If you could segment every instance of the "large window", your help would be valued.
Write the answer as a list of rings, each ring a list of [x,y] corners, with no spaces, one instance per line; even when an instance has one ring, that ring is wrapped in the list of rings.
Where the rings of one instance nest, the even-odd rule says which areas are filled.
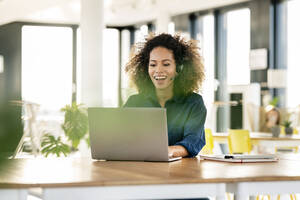
[[[197,40],[199,41],[200,45],[200,52],[203,57],[204,64],[205,70],[205,81],[204,81],[201,94],[202,94],[207,110],[208,116],[207,114],[206,127],[211,128],[215,127],[214,126],[214,117],[213,113],[214,97],[215,86],[214,71],[214,35],[214,16],[212,15],[205,15],[207,16],[203,16],[199,17],[198,21],[200,29],[198,34],[197,35]]]
[[[123,104],[126,102],[129,97],[130,96],[135,93],[136,93],[136,90],[130,85],[129,80],[128,74],[125,73],[125,68],[127,63],[128,63],[130,56],[130,31],[128,30],[122,30],[121,34],[122,40],[122,46],[121,53],[122,51],[121,74],[121,82],[122,98]]]
[[[247,8],[243,9],[231,11],[227,13],[227,81],[228,85],[234,85],[249,84],[250,82],[249,54],[250,50],[250,10]]]
[[[134,36],[135,40],[135,44],[140,42],[144,42],[145,40],[145,38],[148,34],[148,27],[147,25],[143,25],[141,26],[140,27],[140,28],[135,30],[135,38]]]
[[[106,29],[104,30],[103,41],[103,105],[109,107],[117,107],[118,105],[118,88],[119,66],[119,31],[116,29]]]
[[[300,36],[299,38],[300,33],[299,20],[300,15],[299,11],[300,7],[300,1],[296,0],[292,0],[294,1],[288,1],[288,5],[287,10],[288,8],[287,21],[287,57],[287,107],[294,107],[299,105],[300,103],[300,96],[297,91],[300,83],[299,74],[300,76],[300,62],[299,58],[300,46]]]
[[[67,104],[71,104],[72,92],[72,29],[67,27],[27,26],[23,26],[22,31],[22,98],[23,100],[40,104],[40,111],[46,113],[53,112],[57,112]]]

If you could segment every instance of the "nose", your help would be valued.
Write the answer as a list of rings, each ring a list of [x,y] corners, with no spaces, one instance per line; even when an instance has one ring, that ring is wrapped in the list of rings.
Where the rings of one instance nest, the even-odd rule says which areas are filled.
[[[158,64],[156,68],[156,72],[158,73],[162,73],[164,71],[163,66],[162,64]]]

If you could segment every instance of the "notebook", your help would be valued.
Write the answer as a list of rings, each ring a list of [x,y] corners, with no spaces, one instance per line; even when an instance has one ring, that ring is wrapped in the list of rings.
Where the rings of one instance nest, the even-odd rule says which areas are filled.
[[[88,111],[89,129],[92,159],[101,160],[111,160],[144,161],[173,161],[181,159],[181,157],[173,157],[169,158],[168,151],[168,135],[167,126],[166,109],[162,108],[109,108],[89,107]]]
[[[278,161],[278,158],[275,156],[277,155],[269,154],[249,155],[239,154],[237,155],[226,154],[224,155],[200,155],[200,159],[201,158],[205,160],[210,160],[228,162],[244,163],[257,162],[274,162]]]

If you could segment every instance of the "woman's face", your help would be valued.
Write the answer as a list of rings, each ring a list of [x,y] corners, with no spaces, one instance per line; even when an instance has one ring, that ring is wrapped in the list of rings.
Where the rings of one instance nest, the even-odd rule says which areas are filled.
[[[156,89],[162,90],[167,89],[173,89],[173,85],[176,74],[176,63],[172,51],[166,48],[162,47],[155,47],[150,53],[149,60],[148,73]]]
[[[268,112],[267,113],[267,120],[271,127],[272,124],[272,126],[276,125],[277,122],[279,117],[278,112],[274,111],[276,110],[272,110]]]

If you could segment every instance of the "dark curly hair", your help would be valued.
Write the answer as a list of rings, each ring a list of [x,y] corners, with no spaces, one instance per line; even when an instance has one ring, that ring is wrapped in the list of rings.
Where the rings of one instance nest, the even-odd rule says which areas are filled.
[[[192,40],[186,41],[178,35],[173,36],[169,34],[163,33],[156,36],[152,34],[149,35],[145,42],[141,44],[136,44],[137,52],[130,60],[126,66],[125,71],[129,74],[130,78],[133,82],[137,88],[139,93],[144,93],[153,92],[155,88],[148,74],[148,69],[150,54],[153,49],[157,47],[164,47],[173,52],[174,59],[175,59],[177,75],[174,81],[174,86],[173,91],[175,95],[183,95],[185,96],[195,91],[195,92],[199,90],[205,77],[204,68],[202,58],[199,53],[199,48],[197,45],[196,41]]]

